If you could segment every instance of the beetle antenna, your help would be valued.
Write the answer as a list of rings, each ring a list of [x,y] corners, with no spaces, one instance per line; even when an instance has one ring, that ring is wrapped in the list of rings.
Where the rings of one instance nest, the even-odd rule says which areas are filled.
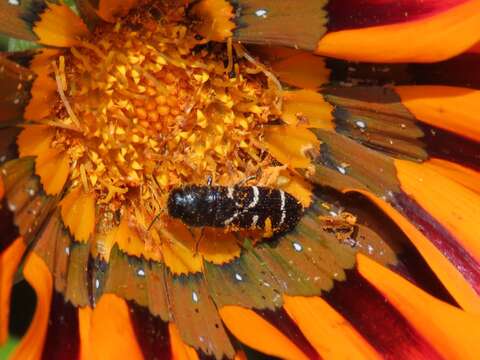
[[[157,214],[154,218],[150,224],[147,229],[147,232],[150,231],[155,222],[158,221],[158,220],[160,216],[160,214]]]
[[[237,187],[240,187],[244,185],[249,181],[254,179],[257,178],[257,174],[253,175],[252,175],[245,178],[241,180],[236,184],[233,186]]]

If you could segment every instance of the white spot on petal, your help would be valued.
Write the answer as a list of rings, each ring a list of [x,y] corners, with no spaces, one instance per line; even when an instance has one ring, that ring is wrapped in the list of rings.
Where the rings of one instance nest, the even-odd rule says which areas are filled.
[[[243,278],[239,273],[235,273],[235,279],[239,281],[242,281],[243,279]]]
[[[357,120],[356,122],[355,120],[355,124],[358,128],[365,129],[367,126],[365,122],[361,120]]]
[[[292,244],[295,251],[300,252],[303,250],[303,246],[299,243],[297,242],[293,242]]]
[[[258,17],[266,18],[268,14],[268,11],[265,9],[259,9],[255,11],[255,15]]]

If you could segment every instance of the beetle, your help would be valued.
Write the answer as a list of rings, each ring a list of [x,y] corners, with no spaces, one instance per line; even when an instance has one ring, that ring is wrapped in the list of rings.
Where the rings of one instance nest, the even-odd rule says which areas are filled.
[[[179,219],[187,225],[194,227],[209,227],[239,229],[258,229],[275,234],[291,231],[299,221],[303,212],[303,206],[290,194],[282,190],[274,188],[257,186],[210,186],[189,185],[182,187],[175,188],[170,192],[167,202],[168,212],[171,217]]]

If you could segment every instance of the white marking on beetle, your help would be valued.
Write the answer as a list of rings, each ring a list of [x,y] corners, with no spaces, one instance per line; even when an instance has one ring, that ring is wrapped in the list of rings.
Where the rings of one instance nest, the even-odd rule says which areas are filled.
[[[18,0],[8,0],[8,2],[9,4],[14,6],[18,6],[20,5],[20,1]]]
[[[227,190],[227,198],[231,199],[235,198],[233,196],[234,192],[234,188],[232,187],[228,187]]]
[[[248,206],[248,208],[252,208],[256,206],[258,204],[259,198],[259,190],[257,186],[252,186],[253,195],[253,199],[251,203]]]
[[[196,303],[198,303],[199,299],[198,295],[194,290],[192,293],[192,300]]]
[[[281,213],[281,217],[279,225],[281,225],[284,223],[286,216],[285,206],[286,202],[285,192],[282,190],[280,190],[280,194],[281,204],[280,208],[282,215]]]
[[[252,222],[251,227],[254,228],[256,227],[259,219],[259,216],[258,215],[254,215],[252,218]]]
[[[233,222],[233,220],[237,218],[239,213],[237,212],[235,213],[234,213],[231,217],[224,221],[224,225],[227,226]]]
[[[284,209],[281,214],[281,218],[279,224],[280,225],[282,225],[284,222],[286,218],[286,212]]]
[[[243,278],[239,273],[235,273],[235,279],[239,281],[242,281],[243,279]]]

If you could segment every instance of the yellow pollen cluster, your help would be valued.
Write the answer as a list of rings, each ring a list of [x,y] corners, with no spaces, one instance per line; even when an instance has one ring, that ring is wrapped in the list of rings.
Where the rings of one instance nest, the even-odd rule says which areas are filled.
[[[132,14],[113,25],[106,26],[59,58],[54,64],[60,99],[56,119],[50,122],[58,128],[53,145],[67,151],[71,160],[72,171],[70,179],[82,186],[88,191],[95,191],[99,203],[107,203],[116,208],[133,197],[140,198],[150,214],[160,211],[170,188],[188,183],[205,184],[210,175],[216,184],[231,184],[254,173],[272,161],[262,147],[263,126],[279,115],[278,102],[279,94],[274,80],[242,50],[235,51],[227,44],[213,44],[200,40],[190,28],[183,8],[156,8],[155,15],[145,9]]]

